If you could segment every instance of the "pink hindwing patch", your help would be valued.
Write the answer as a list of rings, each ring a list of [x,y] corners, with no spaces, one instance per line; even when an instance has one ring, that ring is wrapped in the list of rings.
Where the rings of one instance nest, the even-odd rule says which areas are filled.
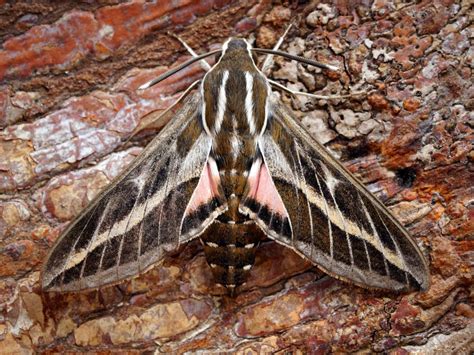
[[[289,218],[288,214],[280,195],[277,190],[268,169],[261,159],[257,159],[250,169],[247,183],[249,187],[247,198],[251,198],[261,205],[266,207],[271,211],[278,214],[282,219]]]

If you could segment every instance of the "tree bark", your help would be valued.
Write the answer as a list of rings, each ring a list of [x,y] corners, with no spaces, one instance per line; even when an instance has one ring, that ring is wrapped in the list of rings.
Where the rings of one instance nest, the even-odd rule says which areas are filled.
[[[472,27],[468,1],[447,0],[395,2],[387,1],[288,2],[211,0],[195,1],[122,2],[110,0],[79,2],[24,1],[0,2],[0,129],[0,305],[0,352],[13,353],[82,351],[86,352],[141,351],[183,352],[197,350],[248,353],[287,352],[319,353],[369,351],[394,353],[468,353],[473,350],[472,270],[474,225],[473,154]],[[340,67],[340,73],[327,73],[276,57],[269,77],[292,89],[326,95],[364,91],[346,100],[321,100],[278,93],[284,103],[292,108],[312,134],[324,144],[384,202],[411,233],[430,262],[431,286],[425,293],[397,294],[365,290],[329,277],[291,251],[268,240],[260,247],[250,279],[235,298],[228,297],[224,289],[214,283],[199,243],[193,241],[147,273],[114,286],[76,293],[43,293],[39,287],[40,271],[50,246],[76,214],[141,152],[158,128],[145,130],[135,138],[127,141],[149,112],[159,112],[169,107],[186,87],[205,73],[197,64],[150,89],[139,92],[136,88],[190,56],[172,34],[180,35],[199,54],[215,48],[231,35],[255,39],[254,46],[271,48],[290,23],[294,24],[283,44],[283,50]]]

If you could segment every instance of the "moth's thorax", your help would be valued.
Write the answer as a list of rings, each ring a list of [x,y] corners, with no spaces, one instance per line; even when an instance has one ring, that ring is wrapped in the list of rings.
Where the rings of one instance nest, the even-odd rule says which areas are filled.
[[[251,56],[248,43],[239,39],[231,39],[224,46],[222,55],[218,62],[206,75],[202,83],[203,101],[203,126],[213,139],[212,154],[216,161],[223,180],[222,185],[226,187],[225,193],[227,197],[233,194],[241,196],[245,189],[246,175],[256,154],[257,144],[257,138],[265,128],[267,116],[267,101],[269,90],[268,81],[257,68]]]
[[[265,107],[269,88],[267,80],[256,67],[248,48],[234,45],[234,41],[241,45],[248,42],[233,39],[226,43],[223,54],[216,65],[206,74],[202,84],[203,98],[203,122],[211,135],[216,136],[221,133],[226,134],[232,133],[241,136],[256,136],[261,133],[266,117]]]

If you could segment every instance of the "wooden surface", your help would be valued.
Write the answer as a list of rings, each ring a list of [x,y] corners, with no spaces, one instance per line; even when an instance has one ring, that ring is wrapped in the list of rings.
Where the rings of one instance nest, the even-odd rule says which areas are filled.
[[[395,354],[418,353],[469,353],[473,345],[472,275],[474,216],[472,46],[472,14],[467,1],[341,1],[333,2],[207,1],[158,1],[159,5],[137,1],[55,2],[0,1],[0,255],[0,353],[60,352],[71,351],[97,352],[158,350],[164,352],[209,351],[330,353],[356,351],[383,351]],[[189,56],[168,32],[181,35],[199,54],[218,47],[228,36],[242,36],[256,41],[255,46],[271,48],[292,20],[295,24],[282,49],[343,68],[339,74],[326,74],[286,60],[276,59],[270,77],[295,90],[331,95],[364,90],[368,95],[332,102],[281,95],[312,133],[361,178],[410,231],[430,262],[432,284],[428,292],[400,295],[369,291],[332,279],[286,249],[268,240],[260,249],[249,281],[237,298],[228,298],[223,289],[214,284],[199,243],[193,242],[144,275],[112,287],[73,294],[41,293],[38,272],[51,245],[67,224],[89,201],[138,155],[154,133],[151,129],[126,142],[147,113],[168,108],[186,87],[204,74],[196,65],[157,86],[139,93],[136,88]]]

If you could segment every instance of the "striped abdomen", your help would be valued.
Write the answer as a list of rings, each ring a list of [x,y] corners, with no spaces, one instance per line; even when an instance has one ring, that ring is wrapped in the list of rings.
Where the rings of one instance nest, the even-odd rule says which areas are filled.
[[[216,220],[206,231],[201,237],[204,248],[206,259],[213,273],[216,282],[221,284],[228,288],[231,293],[234,289],[245,282],[252,267],[255,261],[255,252],[261,239],[265,237],[262,232],[253,221],[237,224],[230,221]]]

